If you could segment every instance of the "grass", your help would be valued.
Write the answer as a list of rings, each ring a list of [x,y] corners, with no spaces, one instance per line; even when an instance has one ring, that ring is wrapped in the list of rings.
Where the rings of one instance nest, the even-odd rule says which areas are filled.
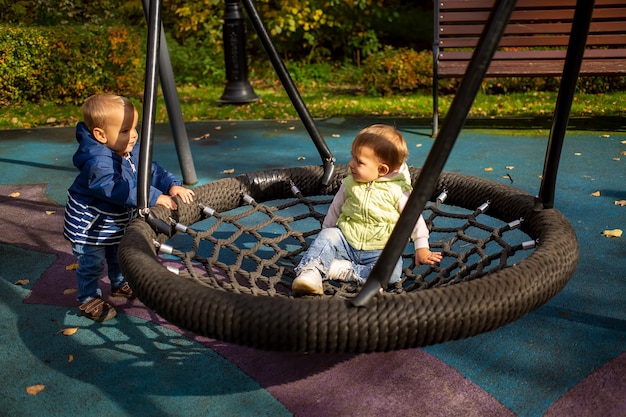
[[[318,85],[300,87],[300,93],[309,111],[314,118],[342,117],[403,117],[430,118],[432,113],[432,99],[431,92],[381,97],[370,96],[352,88]],[[227,120],[296,119],[297,114],[285,91],[279,87],[267,87],[266,83],[263,87],[255,87],[255,91],[261,98],[257,101],[249,104],[235,105],[217,103],[224,90],[223,86],[196,87],[192,86],[179,86],[178,92],[185,121]],[[467,120],[484,119],[516,118],[529,119],[538,118],[549,119],[554,110],[557,94],[552,92],[499,95],[478,94]],[[80,119],[80,106],[73,104],[59,104],[50,102],[7,105],[0,110],[0,129],[14,129],[73,125]],[[571,118],[623,118],[626,114],[626,92],[596,94],[577,94],[572,107]],[[158,97],[156,123],[167,122],[167,113],[163,99]],[[444,94],[440,99],[441,112],[444,117],[454,97]],[[141,97],[134,97],[134,101],[140,107]]]

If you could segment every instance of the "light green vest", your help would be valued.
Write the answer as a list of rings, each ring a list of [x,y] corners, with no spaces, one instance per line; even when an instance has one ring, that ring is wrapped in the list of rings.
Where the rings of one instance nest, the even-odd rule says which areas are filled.
[[[368,183],[360,183],[355,181],[351,174],[342,181],[345,189],[345,198],[337,224],[352,247],[357,250],[372,250],[383,249],[399,217],[398,203],[404,192],[412,189],[407,169],[407,176],[403,172],[391,178],[381,178]]]

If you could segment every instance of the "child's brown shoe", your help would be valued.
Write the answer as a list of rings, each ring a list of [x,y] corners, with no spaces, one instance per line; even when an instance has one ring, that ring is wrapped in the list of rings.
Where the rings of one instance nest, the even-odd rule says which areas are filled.
[[[124,283],[121,287],[114,289],[111,290],[111,296],[114,297],[120,297],[130,299],[136,298],[133,292],[128,283]]]
[[[95,297],[87,301],[79,306],[80,312],[81,310],[81,315],[98,322],[103,322],[108,320],[116,316],[116,310],[109,304],[105,302],[99,297]]]

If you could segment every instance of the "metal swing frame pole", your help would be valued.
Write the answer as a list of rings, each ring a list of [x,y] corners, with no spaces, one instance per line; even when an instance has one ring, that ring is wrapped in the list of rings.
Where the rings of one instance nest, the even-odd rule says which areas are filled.
[[[553,208],[554,204],[557,173],[565,135],[568,124],[577,82],[586,46],[595,0],[578,0],[576,6],[565,59],[562,79],[560,85],[546,153],[542,179],[537,203],[539,208]]]
[[[262,21],[262,19],[255,6],[253,0],[242,0],[243,5],[250,20],[282,84],[301,120],[314,143],[322,160],[324,167],[324,174],[322,180],[322,185],[327,185],[334,174],[335,167],[334,164],[335,159],[315,123],[275,47]]]
[[[160,40],[161,18],[160,14],[161,8],[161,0],[150,0],[148,15],[148,31],[146,65],[142,121],[142,139],[140,145],[140,154],[138,172],[138,193],[137,198],[139,215],[143,217],[147,217],[149,213],[149,194],[153,148],[152,144],[154,136],[154,123],[156,112],[156,105],[158,74],[158,60]]]
[[[158,29],[159,33],[158,60],[158,72],[161,82],[161,86],[173,136],[179,163],[184,183],[190,185],[197,183],[198,181],[190,148],[179,99],[169,53],[163,28],[159,18]],[[149,21],[149,11],[151,0],[142,0],[145,17]]]

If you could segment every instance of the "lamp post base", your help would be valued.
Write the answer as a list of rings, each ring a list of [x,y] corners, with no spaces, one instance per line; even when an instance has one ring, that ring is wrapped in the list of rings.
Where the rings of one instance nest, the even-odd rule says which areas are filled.
[[[252,87],[248,81],[232,81],[228,82],[222,95],[217,101],[218,103],[225,104],[244,104],[257,101],[259,97],[254,91]]]

